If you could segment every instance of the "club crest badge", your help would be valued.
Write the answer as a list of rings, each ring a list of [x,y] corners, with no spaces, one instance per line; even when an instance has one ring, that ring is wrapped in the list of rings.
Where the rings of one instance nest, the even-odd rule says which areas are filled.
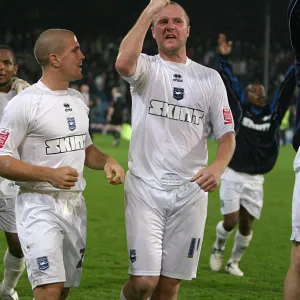
[[[178,101],[183,99],[184,97],[184,90],[185,89],[181,88],[174,87],[173,94],[173,98],[177,100]]]
[[[76,129],[76,125],[75,118],[73,117],[68,117],[67,119],[68,125],[70,130],[73,131]]]

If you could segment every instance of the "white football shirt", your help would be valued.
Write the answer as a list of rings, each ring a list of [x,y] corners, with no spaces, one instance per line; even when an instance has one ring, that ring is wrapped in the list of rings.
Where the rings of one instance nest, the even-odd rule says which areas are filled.
[[[163,60],[159,55],[153,56],[142,54],[138,60],[136,72],[132,77],[122,77],[131,84],[132,106],[132,135],[129,153],[129,169],[132,174],[139,177],[152,187],[160,189],[171,189],[186,182],[196,173],[207,165],[208,156],[206,139],[209,131],[209,126],[213,127],[214,134],[218,139],[228,132],[234,132],[234,125],[231,111],[229,107],[226,90],[220,75],[214,70],[203,66],[189,59],[183,64]]]
[[[9,198],[16,197],[18,193],[18,187],[14,182],[9,180],[2,177],[0,177],[0,198]],[[9,101],[14,97],[16,96],[16,92],[15,90],[11,90],[7,93],[1,93],[0,91],[0,119],[2,118],[4,109]],[[17,153],[14,153],[14,157],[18,158],[18,157]]]
[[[52,91],[40,81],[39,82],[27,88],[11,100],[6,106],[0,126],[0,155],[13,155],[14,151],[18,150],[21,160],[30,164],[54,168],[69,166],[77,170],[79,174],[78,181],[72,191],[82,191],[85,187],[85,181],[83,177],[83,173],[85,157],[85,149],[92,144],[88,131],[89,123],[88,114],[89,110],[83,96],[78,92],[72,89],[61,91]],[[32,190],[56,190],[53,186],[46,182],[30,182],[20,183],[17,184],[24,188]]]

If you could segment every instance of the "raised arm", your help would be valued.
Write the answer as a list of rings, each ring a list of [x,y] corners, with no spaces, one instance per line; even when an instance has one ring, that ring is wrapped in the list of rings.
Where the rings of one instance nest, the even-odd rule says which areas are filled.
[[[228,55],[231,53],[232,49],[232,43],[231,41],[227,41],[226,37],[224,34],[220,34],[218,40],[218,46],[217,48],[218,56],[216,61],[214,67],[220,74],[226,86],[227,89],[229,86],[224,80],[224,78],[227,78],[227,80],[230,85],[230,89],[236,94],[236,98],[243,103],[246,103],[246,97],[243,89],[240,85],[238,80],[236,76],[234,76],[232,69],[232,67],[228,60]]]
[[[280,86],[275,92],[273,99],[270,105],[272,114],[274,112],[278,112],[278,116],[280,121],[282,120],[286,112],[291,104],[296,86],[295,66],[293,64],[288,70],[283,81]]]
[[[138,59],[141,53],[145,37],[148,30],[156,14],[160,12],[165,6],[169,4],[170,0],[151,0],[148,6],[144,10],[140,16],[136,23],[126,36],[121,43],[119,50],[118,56],[116,61],[115,66],[117,70],[122,76],[129,77],[135,74]]]
[[[300,21],[299,23],[300,15],[300,0],[291,0],[289,4],[288,11],[288,21],[291,44],[293,49],[296,56],[296,80],[298,88],[300,87]],[[299,92],[296,103],[296,131],[293,138],[293,147],[297,152],[300,145],[300,92]]]

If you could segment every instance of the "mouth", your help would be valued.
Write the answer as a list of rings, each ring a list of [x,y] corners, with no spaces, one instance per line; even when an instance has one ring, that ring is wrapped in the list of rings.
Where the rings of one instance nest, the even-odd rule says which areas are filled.
[[[178,38],[174,35],[172,34],[167,34],[165,37],[166,40],[173,40]]]

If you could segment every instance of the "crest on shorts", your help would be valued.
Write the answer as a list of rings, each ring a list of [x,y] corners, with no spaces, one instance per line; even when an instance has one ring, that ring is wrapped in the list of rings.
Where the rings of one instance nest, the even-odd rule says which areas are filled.
[[[173,98],[177,100],[178,101],[183,99],[184,97],[184,90],[185,89],[181,88],[174,87],[173,92]]]
[[[73,117],[68,117],[67,119],[68,125],[70,130],[73,131],[76,129],[76,125],[75,118]]]
[[[130,249],[130,253],[129,254],[131,263],[134,263],[136,260],[136,250],[134,249]]]
[[[47,270],[49,268],[49,264],[47,256],[43,256],[45,257],[41,257],[37,258],[37,263],[40,271],[41,270]]]

